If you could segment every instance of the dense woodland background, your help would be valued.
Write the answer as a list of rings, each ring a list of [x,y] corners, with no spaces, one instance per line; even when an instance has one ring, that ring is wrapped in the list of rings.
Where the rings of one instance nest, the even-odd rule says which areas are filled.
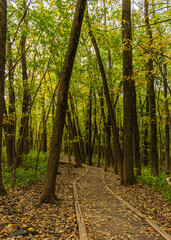
[[[69,89],[66,115],[63,132],[62,144],[60,150],[65,155],[74,155],[78,166],[84,163],[93,164],[93,158],[97,159],[97,165],[113,166],[115,174],[120,174],[121,184],[127,185],[134,183],[144,167],[150,166],[152,176],[157,176],[161,173],[170,173],[170,144],[171,122],[170,114],[171,108],[171,37],[171,2],[167,0],[122,1],[100,0],[88,0],[88,7],[85,11],[77,52],[73,68]],[[63,90],[58,91],[60,86],[61,71],[66,55],[73,19],[76,3],[81,1],[54,0],[48,1],[34,0],[30,1],[20,0],[8,1],[5,9],[5,0],[0,0],[1,27],[0,38],[2,43],[6,35],[6,47],[5,62],[3,43],[1,47],[0,58],[1,70],[0,106],[1,120],[3,112],[3,130],[0,136],[2,143],[0,178],[0,195],[4,194],[3,180],[8,172],[12,182],[15,183],[17,169],[23,167],[27,170],[31,153],[36,155],[32,169],[32,175],[35,176],[39,167],[42,163],[41,153],[49,152],[52,134],[55,128],[55,117],[59,96]],[[7,9],[7,26],[5,22],[5,13]],[[3,91],[3,79],[5,79],[5,87]],[[5,73],[2,67],[5,63]]]

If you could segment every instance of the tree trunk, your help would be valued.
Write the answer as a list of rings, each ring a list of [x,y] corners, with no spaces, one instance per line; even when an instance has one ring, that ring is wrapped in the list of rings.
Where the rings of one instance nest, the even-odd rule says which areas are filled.
[[[143,127],[146,129],[144,129],[143,144],[144,145],[143,152],[143,162],[144,166],[147,166],[149,161],[147,160],[149,160],[148,151],[148,139],[147,141],[148,135],[148,125],[149,125],[147,121],[147,119],[144,125],[143,123]],[[146,117],[149,117],[149,105],[148,96],[148,92],[147,90],[146,105]]]
[[[112,105],[110,98],[107,81],[105,72],[100,53],[97,43],[91,30],[90,28],[89,32],[90,37],[96,53],[98,63],[102,78],[103,84],[104,92],[106,99],[107,105],[111,123],[113,136],[114,142],[114,146],[115,156],[117,156],[119,165],[120,175],[120,180],[122,185],[123,183],[123,160],[120,143],[119,144],[118,134],[116,126],[116,123],[113,110]],[[90,23],[89,26],[90,27]]]
[[[131,21],[131,1],[129,0],[122,0],[122,42],[124,47],[123,52],[123,90],[124,112],[123,134],[124,148],[124,185],[127,185],[132,184],[135,182],[135,178],[133,168],[133,111],[133,100],[134,102],[133,95],[133,88],[134,84],[133,79],[132,55],[132,42]]]
[[[15,156],[15,138],[16,126],[16,122],[15,104],[15,95],[13,85],[14,76],[14,72],[12,58],[11,42],[9,37],[8,42],[8,52],[9,56],[10,56],[8,61],[9,77],[9,110],[8,108],[9,115],[6,110],[4,116],[8,119],[6,120],[5,118],[4,124],[4,129],[6,144],[7,160],[8,166],[9,168],[13,166],[13,164]]]
[[[169,148],[170,144],[169,123],[169,110],[168,106],[167,91],[167,67],[165,63],[163,66],[164,77],[163,75],[164,89],[164,97],[165,101],[164,103],[165,117],[166,115],[165,120],[165,170],[166,172],[170,170],[170,163]]]
[[[78,141],[78,137],[76,128],[75,123],[75,122],[74,118],[72,122],[71,115],[71,114],[69,110],[68,110],[67,114],[68,120],[68,127],[70,135],[70,139],[71,139],[74,151],[75,161],[77,166],[80,167],[81,165],[81,159],[79,145]]]
[[[91,147],[92,143],[92,87],[90,82],[90,86],[89,101],[89,119],[88,123],[89,121],[88,130],[88,163],[91,167],[92,163],[92,145]]]
[[[4,91],[5,73],[5,58],[6,42],[6,38],[7,20],[7,4],[6,0],[0,0],[0,41],[0,196],[4,196],[6,193],[6,192],[3,185],[2,174],[2,167],[1,169],[2,163],[2,131],[3,125],[4,99]]]
[[[133,84],[133,88],[132,92],[133,96],[133,146],[134,160],[134,164],[135,172],[134,170],[135,176],[137,176],[141,174],[141,167],[140,156],[140,152],[139,135],[139,129],[137,121],[137,116],[136,99],[136,93],[135,84]]]
[[[84,138],[85,146],[85,153],[86,161],[87,163],[88,155],[88,137],[89,123],[89,103],[86,107],[86,111],[85,109],[86,113],[85,128],[85,134]]]
[[[42,120],[43,124],[43,132],[42,135],[43,133],[42,147],[41,145],[43,153],[47,152],[47,137],[46,122],[46,117],[45,102],[45,92],[43,92],[42,95],[41,99],[42,109],[42,114],[43,122]]]
[[[99,134],[98,137],[98,158],[97,167],[100,167],[101,153],[101,139]]]
[[[56,109],[56,113],[53,128],[50,148],[50,152],[49,156],[47,169],[45,179],[43,191],[40,198],[40,203],[47,202],[56,203],[55,189],[58,166],[60,154],[60,151],[62,140],[63,131],[65,120],[67,108],[67,104],[69,84],[72,71],[76,53],[78,45],[84,13],[86,4],[86,0],[77,0],[77,3],[73,21],[71,33],[69,43],[60,76],[60,80],[58,92],[58,96]]]
[[[27,68],[26,55],[25,51],[26,47],[26,36],[24,32],[23,31],[21,38],[20,44],[22,57],[21,58],[22,73],[23,87],[23,96],[22,111],[21,122],[20,131],[20,135],[18,141],[17,152],[16,167],[21,166],[22,156],[23,153],[27,154],[28,153],[30,149],[29,148],[30,144],[29,143],[29,123],[28,119],[29,117],[30,97],[30,93],[28,79]],[[26,4],[25,0],[23,1],[24,9],[25,11],[26,9]],[[26,16],[24,20],[24,25],[27,26],[27,21]]]
[[[108,147],[109,139],[107,135],[108,130],[106,118],[104,108],[104,102],[103,98],[102,89],[101,90],[97,89],[100,102],[101,115],[103,120],[104,130],[104,136],[105,134],[103,145],[104,143],[104,150],[105,166],[105,170],[107,170],[108,158],[109,157],[111,156],[109,156]]]
[[[155,95],[154,84],[153,65],[153,61],[151,55],[148,59],[147,64],[147,68],[148,88],[149,103],[150,123],[151,132],[150,141],[150,155],[151,167],[151,171],[153,176],[158,176],[158,164],[157,145],[157,134],[156,115],[156,110]],[[145,12],[145,22],[147,34],[147,36],[149,40],[149,50],[152,43],[152,33],[149,22],[148,9],[148,0],[144,0]]]

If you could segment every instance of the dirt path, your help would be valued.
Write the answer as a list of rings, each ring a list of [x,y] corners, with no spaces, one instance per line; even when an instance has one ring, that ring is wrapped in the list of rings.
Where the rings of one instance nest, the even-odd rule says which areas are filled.
[[[127,239],[138,240],[143,240],[150,239],[154,240],[159,239],[165,239],[158,233],[142,219],[134,213],[120,201],[116,198],[107,190],[103,181],[102,171],[96,167],[88,167],[88,171],[79,181],[77,185],[79,200],[83,216],[87,229],[88,239],[92,240],[96,239],[101,240]]]

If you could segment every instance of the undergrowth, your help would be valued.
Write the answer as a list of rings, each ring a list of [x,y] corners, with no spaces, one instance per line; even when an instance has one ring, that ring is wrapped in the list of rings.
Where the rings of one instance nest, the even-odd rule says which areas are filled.
[[[155,177],[151,175],[151,167],[146,167],[142,166],[141,173],[141,175],[137,177],[138,181],[142,183],[150,185],[153,189],[159,191],[171,204],[171,185],[168,184],[166,180],[167,176],[168,178],[169,176],[160,171],[159,176]]]
[[[41,152],[39,156],[39,162],[36,177],[35,174],[35,170],[37,155],[37,151],[33,150],[32,149],[29,153],[29,154],[23,156],[23,158],[22,165],[18,168],[16,170],[16,180],[15,184],[18,185],[24,185],[29,184],[41,178],[45,173],[47,165],[47,153],[43,153]],[[11,180],[12,176],[12,169],[8,169],[6,162],[5,163],[3,167],[3,181],[5,188],[8,188],[12,186]]]

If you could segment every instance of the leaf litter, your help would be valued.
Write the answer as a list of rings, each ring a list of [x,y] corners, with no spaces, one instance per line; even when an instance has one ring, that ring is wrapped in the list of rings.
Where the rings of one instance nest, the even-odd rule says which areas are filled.
[[[46,204],[38,205],[38,201],[43,187],[43,181],[41,181],[21,187],[15,187],[10,189],[7,196],[3,198],[0,198],[0,239],[37,239],[78,240],[79,238],[76,219],[72,188],[72,184],[73,180],[82,175],[85,170],[86,169],[70,167],[70,174],[68,173],[69,167],[66,163],[65,165],[60,165],[59,172],[61,172],[57,179],[57,195],[60,200],[58,206],[54,204]],[[123,198],[123,199],[153,220],[163,229],[170,234],[171,232],[171,207],[169,203],[163,199],[160,193],[154,191],[146,185],[138,184],[131,186],[124,187],[119,185],[119,176],[114,175],[113,170],[109,168],[107,172],[105,172],[105,177],[107,181],[107,185],[119,196]],[[92,212],[90,216],[96,224],[92,227],[87,218],[87,213],[85,210],[84,214],[86,226],[89,232],[90,239],[116,239],[122,239],[123,235],[117,236],[113,236],[107,235],[103,238],[100,230],[99,236],[96,235],[94,228],[106,228],[108,221],[111,221],[112,217],[105,218],[101,215],[99,220]],[[79,197],[81,202],[88,193],[81,189],[82,193]],[[85,205],[88,210],[90,204],[88,201]],[[149,226],[149,234],[151,231],[151,227]],[[108,200],[110,201],[111,196]]]
[[[56,194],[59,198],[59,205],[51,204],[44,204],[40,205],[38,204],[40,195],[43,187],[43,181],[36,182],[32,184],[21,187],[14,187],[9,189],[7,196],[0,198],[0,239],[42,239],[71,240],[78,240],[79,236],[77,226],[72,188],[72,184],[73,180],[81,175],[86,170],[83,168],[75,168],[70,165],[70,173],[68,173],[69,167],[67,164],[61,164],[59,168],[60,175],[58,175],[57,179]]]
[[[171,204],[158,192],[154,190],[149,186],[145,184],[139,183],[135,184],[131,186],[121,186],[120,184],[120,180],[119,176],[114,174],[112,168],[108,168],[108,169],[105,173],[104,171],[106,182],[109,188],[114,191],[115,194],[119,196],[142,213],[154,221],[165,231],[169,234],[171,235]]]

